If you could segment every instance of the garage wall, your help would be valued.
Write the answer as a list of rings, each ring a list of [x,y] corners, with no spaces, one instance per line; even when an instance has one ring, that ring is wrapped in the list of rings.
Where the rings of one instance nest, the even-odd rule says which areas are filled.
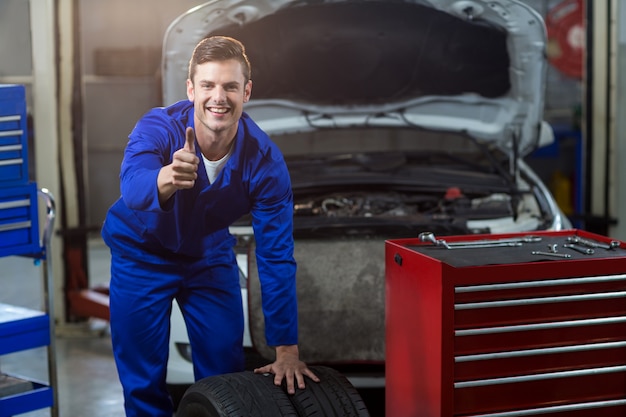
[[[2,0],[0,4],[0,41],[0,76],[30,75],[32,69],[30,25],[25,23],[29,23],[29,3],[25,1],[13,0]],[[12,42],[6,42],[9,38]]]
[[[30,19],[29,2],[21,0],[0,0],[0,83],[8,83],[25,84],[28,90],[32,82],[32,65],[31,42]],[[32,103],[31,94],[29,90],[27,96],[28,103]]]

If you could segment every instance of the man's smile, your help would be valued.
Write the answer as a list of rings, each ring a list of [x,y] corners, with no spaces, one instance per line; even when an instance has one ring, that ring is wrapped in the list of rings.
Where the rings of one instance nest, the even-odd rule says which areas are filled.
[[[213,113],[226,114],[229,110],[228,108],[220,107],[208,107],[208,110]]]

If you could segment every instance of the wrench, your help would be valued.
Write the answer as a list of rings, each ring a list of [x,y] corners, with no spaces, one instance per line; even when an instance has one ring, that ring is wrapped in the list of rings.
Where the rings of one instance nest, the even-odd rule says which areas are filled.
[[[477,248],[493,247],[512,246],[520,246],[523,244],[518,241],[511,241],[507,240],[505,241],[493,240],[458,242],[447,243],[444,239],[436,239],[433,233],[429,232],[423,232],[418,235],[421,242],[431,242],[438,246],[442,246],[448,249]]]
[[[432,232],[423,232],[418,235],[421,242],[431,242],[437,246],[443,246],[447,249],[460,248],[473,248],[496,247],[508,246],[513,247],[521,246],[524,243],[528,243],[541,241],[541,237],[537,236],[528,236],[517,238],[511,238],[487,240],[482,240],[458,242],[451,242],[449,243],[442,239],[436,239]]]
[[[585,248],[571,244],[563,244],[563,247],[566,248],[572,249],[584,254],[589,255],[591,255],[595,253],[594,249],[590,248]]]
[[[446,242],[445,240],[441,239],[436,239],[433,233],[431,232],[423,232],[418,235],[420,242],[432,242],[434,245],[439,246],[443,246],[447,249],[450,249],[450,247]]]
[[[550,256],[554,257],[567,258],[571,258],[571,256],[570,254],[566,254],[550,252],[536,251],[532,251],[531,254],[536,255]]]
[[[513,238],[492,239],[486,240],[479,240],[462,242],[458,242],[448,243],[450,245],[462,245],[469,244],[473,245],[501,243],[530,243],[539,242],[543,239],[539,236],[523,236],[525,237]],[[519,246],[518,244],[513,246]]]
[[[580,244],[586,246],[590,248],[599,248],[609,250],[620,247],[620,241],[612,241],[608,244],[606,243],[593,241],[581,238],[577,236],[571,236],[567,238],[567,241],[571,243]]]
[[[448,249],[460,249],[475,248],[498,247],[517,247],[522,246],[522,242],[500,242],[496,241],[490,242],[478,242],[474,243],[474,242],[469,241],[467,242],[454,242],[448,243]]]

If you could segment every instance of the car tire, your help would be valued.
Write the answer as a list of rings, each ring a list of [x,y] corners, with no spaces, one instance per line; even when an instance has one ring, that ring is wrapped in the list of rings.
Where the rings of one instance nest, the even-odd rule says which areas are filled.
[[[321,366],[311,366],[310,368],[320,379],[319,384],[309,380],[305,390],[297,389],[294,395],[287,395],[284,381],[282,387],[276,386],[272,374],[255,374],[249,371],[214,376],[202,379],[188,388],[180,402],[176,415],[180,417],[309,417],[316,416],[339,417],[369,417],[370,415],[365,403],[356,389],[342,374],[332,368]]]
[[[320,382],[316,383],[312,381],[308,381],[304,390],[297,389],[295,394],[288,397],[300,417],[322,416],[331,417],[369,417],[370,415],[365,403],[356,388],[350,383],[346,377],[337,371],[331,368],[323,366],[310,366],[309,368],[320,378]]]
[[[298,415],[284,390],[273,384],[273,374],[255,374],[249,371],[213,376],[199,380],[188,389],[181,400],[176,415],[178,417],[298,417]]]

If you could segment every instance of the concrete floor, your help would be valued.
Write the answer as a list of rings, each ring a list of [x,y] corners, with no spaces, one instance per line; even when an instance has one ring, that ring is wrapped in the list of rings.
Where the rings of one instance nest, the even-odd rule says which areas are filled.
[[[112,353],[108,323],[98,320],[91,320],[84,323],[61,326],[57,326],[56,349],[56,364],[57,368],[59,417],[87,416],[92,417],[124,417],[122,391],[117,375]],[[31,259],[19,257],[0,257],[0,303],[15,305],[31,309],[40,309],[43,302],[41,271],[40,267],[34,265]],[[0,373],[25,376],[36,380],[47,381],[48,375],[47,348],[38,348],[6,355],[0,356]],[[89,242],[89,274],[91,286],[109,282],[109,249],[99,240]],[[361,394],[369,409],[371,417],[382,417],[384,413],[384,390],[365,390]],[[42,409],[19,415],[26,417],[50,417],[50,409]]]
[[[57,337],[57,369],[59,416],[64,417],[82,416],[103,417],[119,417],[124,415],[122,393],[113,361],[109,336],[95,337],[65,337]],[[41,380],[47,380],[47,356],[45,348],[2,356],[0,364],[0,369],[4,372],[16,375],[22,375]],[[46,408],[20,415],[32,417],[45,417],[50,416],[50,409]]]

